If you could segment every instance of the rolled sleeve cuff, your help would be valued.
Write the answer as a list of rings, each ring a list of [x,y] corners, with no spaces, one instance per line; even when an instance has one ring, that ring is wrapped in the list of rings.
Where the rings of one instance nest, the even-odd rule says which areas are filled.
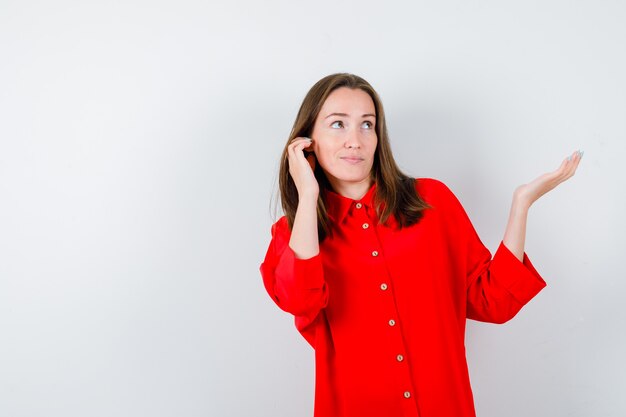
[[[276,270],[276,275],[284,279],[287,286],[301,290],[321,289],[324,285],[324,279],[322,259],[319,253],[311,258],[303,259],[297,258],[291,248],[287,247],[284,251],[278,264]]]
[[[522,304],[526,304],[544,288],[547,284],[532,264],[526,253],[524,253],[522,262],[501,242],[493,258],[491,269],[494,274],[504,280],[502,284],[512,296]]]

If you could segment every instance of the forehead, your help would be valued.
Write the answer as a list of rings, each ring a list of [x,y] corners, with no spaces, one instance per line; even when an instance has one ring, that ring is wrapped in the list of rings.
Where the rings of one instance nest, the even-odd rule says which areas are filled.
[[[345,113],[352,116],[360,116],[363,114],[375,114],[375,108],[373,100],[368,93],[360,89],[353,89],[345,87],[341,87],[333,91],[327,98],[320,111],[320,115],[324,116],[333,113]]]

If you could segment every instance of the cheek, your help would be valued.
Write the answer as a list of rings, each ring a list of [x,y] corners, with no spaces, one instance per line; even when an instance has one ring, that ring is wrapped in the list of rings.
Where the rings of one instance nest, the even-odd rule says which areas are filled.
[[[322,150],[318,150],[317,152],[316,150],[316,157],[321,166],[325,168],[328,166],[331,160],[327,152],[327,151]]]
[[[317,157],[320,158],[328,159],[329,157],[332,153],[332,150],[327,146],[318,144],[314,146],[314,151]]]
[[[326,171],[332,167],[334,158],[332,150],[328,149],[327,147],[321,146],[317,146],[315,149],[316,159],[320,166]]]
[[[377,142],[375,141],[373,141],[369,143],[363,148],[362,149],[363,152],[370,157],[373,157],[376,151],[377,147]]]

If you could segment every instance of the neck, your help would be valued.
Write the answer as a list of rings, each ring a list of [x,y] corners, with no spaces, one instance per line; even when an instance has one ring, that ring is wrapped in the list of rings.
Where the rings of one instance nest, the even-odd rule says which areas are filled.
[[[361,181],[357,182],[348,182],[344,181],[330,180],[332,186],[335,192],[347,198],[355,200],[359,200],[368,192],[371,187],[373,183],[373,179],[371,177],[367,177],[367,178]]]

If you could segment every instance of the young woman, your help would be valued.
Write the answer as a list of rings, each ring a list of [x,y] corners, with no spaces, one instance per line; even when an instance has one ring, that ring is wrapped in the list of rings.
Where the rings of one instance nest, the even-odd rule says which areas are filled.
[[[260,269],[267,291],[280,308],[294,315],[296,327],[316,352],[315,417],[469,417],[475,415],[464,346],[466,318],[502,324],[512,317],[546,285],[524,252],[527,212],[534,201],[573,175],[583,154],[579,151],[565,159],[559,168],[515,189],[509,220],[501,243],[494,256],[482,244],[459,201],[443,183],[433,179],[412,179],[400,171],[392,157],[382,104],[372,86],[357,75],[333,74],[318,81],[305,96],[283,154],[279,179],[282,205],[285,215],[272,226],[272,239]]]

